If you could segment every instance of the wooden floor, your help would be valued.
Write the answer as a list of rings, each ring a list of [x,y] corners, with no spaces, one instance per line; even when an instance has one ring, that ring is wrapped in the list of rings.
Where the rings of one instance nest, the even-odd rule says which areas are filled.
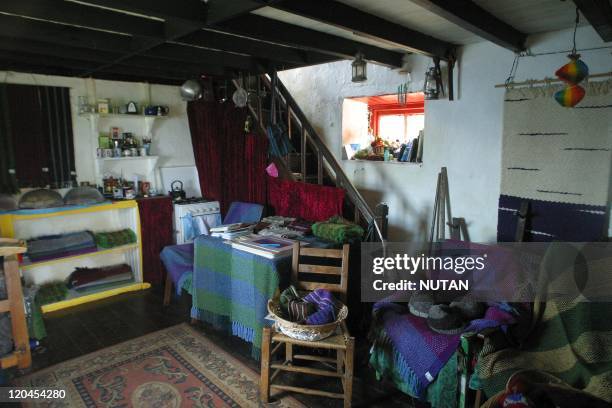
[[[44,352],[34,353],[32,370],[38,370],[85,354],[183,322],[188,322],[191,298],[187,295],[174,299],[169,307],[162,307],[162,290],[153,288],[145,291],[130,293],[56,312],[44,315],[48,336],[43,342]],[[353,404],[356,407],[410,407],[415,406],[410,398],[389,385],[377,382],[372,371],[365,364],[356,369]],[[209,338],[246,364],[259,371],[259,363],[250,358],[250,348],[248,344],[235,337],[225,335],[201,323],[198,328]],[[313,407],[342,407],[342,401],[316,397],[296,395],[305,405]],[[330,386],[325,378],[320,385],[321,379],[315,377],[307,386],[325,388]],[[291,384],[293,379],[288,375],[284,382]],[[9,377],[19,374],[14,370],[9,373]],[[367,350],[367,344],[362,344],[361,351]],[[298,384],[305,385],[303,375]]]

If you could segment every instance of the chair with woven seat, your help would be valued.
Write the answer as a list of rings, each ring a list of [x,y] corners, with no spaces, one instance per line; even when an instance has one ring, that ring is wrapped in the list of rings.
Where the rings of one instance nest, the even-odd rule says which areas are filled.
[[[260,397],[263,403],[268,403],[271,389],[340,399],[344,399],[344,407],[350,407],[352,394],[354,351],[355,340],[350,335],[344,322],[337,327],[335,334],[318,341],[306,341],[294,339],[268,327],[263,330],[262,343]],[[348,280],[348,269],[349,245],[345,244],[342,249],[301,248],[298,242],[293,245],[293,256],[291,282],[297,289],[310,291],[321,288],[336,293],[342,301],[346,303]],[[343,393],[336,393],[301,387],[276,384],[271,383],[283,371],[336,378],[341,382]],[[293,345],[303,348],[336,350],[336,358],[309,354],[293,354]],[[300,256],[311,258],[341,259],[341,266],[332,266],[317,264],[308,264],[300,263]],[[333,283],[308,280],[299,280],[304,273],[310,276],[334,276],[339,277],[339,283]],[[294,365],[294,361],[302,360],[319,363],[331,369],[325,369]],[[272,363],[271,358],[285,344],[285,361],[281,364]]]

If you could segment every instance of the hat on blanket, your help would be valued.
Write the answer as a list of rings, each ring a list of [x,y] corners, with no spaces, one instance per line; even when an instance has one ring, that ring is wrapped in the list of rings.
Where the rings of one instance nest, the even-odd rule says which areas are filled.
[[[442,334],[447,334],[449,335],[462,333],[467,326],[468,322],[456,307],[452,307],[444,304],[438,304],[430,307],[427,318],[427,322],[432,331]]]
[[[484,303],[476,301],[472,298],[468,296],[456,301],[451,302],[449,306],[458,310],[466,320],[470,321],[481,318],[483,317],[486,311],[486,307]]]
[[[409,301],[409,310],[411,314],[418,317],[427,318],[429,313],[430,308],[434,305],[435,301],[433,293],[429,292],[421,291],[413,293]]]

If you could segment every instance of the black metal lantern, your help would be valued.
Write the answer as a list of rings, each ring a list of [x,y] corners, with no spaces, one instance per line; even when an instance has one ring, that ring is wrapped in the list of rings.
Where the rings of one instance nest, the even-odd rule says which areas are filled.
[[[364,59],[363,53],[358,53],[355,59],[352,63],[352,82],[362,82],[367,80],[367,63]]]
[[[423,90],[425,95],[425,100],[435,100],[439,98],[439,86],[440,80],[437,71],[435,67],[430,67],[428,71],[427,71],[425,75],[424,88]]]

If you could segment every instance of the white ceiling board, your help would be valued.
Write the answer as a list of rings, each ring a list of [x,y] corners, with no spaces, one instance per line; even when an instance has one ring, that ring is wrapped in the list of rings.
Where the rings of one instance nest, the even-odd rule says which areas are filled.
[[[337,0],[343,3],[392,22],[454,44],[468,44],[483,41],[482,38],[407,0]],[[523,33],[531,34],[559,30],[573,27],[575,14],[575,7],[572,1],[548,0],[473,0],[481,7]],[[252,13],[277,20],[349,39],[389,49],[398,50],[388,44],[357,35],[353,32],[269,7],[265,7]],[[583,17],[580,24],[587,24]]]
[[[522,32],[529,34],[539,33],[559,30],[573,27],[575,18],[575,6],[572,1],[548,0],[514,0],[510,1],[502,0],[472,0],[477,4],[497,17]],[[586,19],[581,16],[581,25],[587,25]]]
[[[329,34],[355,41],[387,49],[401,52],[405,51],[386,43],[374,40],[373,39],[356,34],[350,30],[343,29],[314,20],[296,15],[280,10],[269,7],[264,7],[251,12],[253,14],[290,24]]]
[[[384,19],[442,40],[455,44],[467,44],[482,41],[479,37],[439,16],[415,4],[408,0],[338,0],[342,3],[359,9],[370,14],[376,15]]]

